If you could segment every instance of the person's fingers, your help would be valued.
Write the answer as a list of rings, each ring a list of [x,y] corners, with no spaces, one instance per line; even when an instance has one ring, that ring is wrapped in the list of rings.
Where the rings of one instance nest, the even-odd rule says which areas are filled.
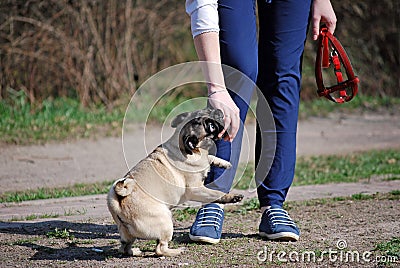
[[[335,34],[334,33],[336,26],[337,19],[331,3],[329,0],[314,0],[312,6],[312,30],[313,40],[317,40],[320,32],[320,24],[323,23],[325,24],[331,34]]]
[[[219,109],[223,112],[224,118],[224,128],[218,135],[219,139],[220,138],[224,137],[224,140],[231,141],[234,139],[238,131],[240,124],[239,109],[233,101],[228,93],[228,92],[219,91],[218,94],[214,94],[209,98],[210,103],[215,109]]]
[[[318,38],[320,30],[320,26],[321,18],[313,18],[312,23],[312,29],[313,39],[315,42]]]
[[[329,32],[333,35],[336,27],[336,21],[332,20],[328,21],[325,22]]]
[[[228,133],[230,137],[230,138],[231,143],[236,136],[238,132],[240,125],[240,118],[238,114],[235,114],[231,119],[231,124],[230,133]]]
[[[236,136],[240,126],[240,119],[239,114],[234,112],[230,110],[229,110],[224,113],[224,128],[218,135],[219,138],[225,137],[224,138],[225,141],[231,141],[231,143]]]
[[[219,138],[222,138],[224,134],[228,129],[231,124],[231,117],[228,115],[224,114],[224,128],[218,135]]]

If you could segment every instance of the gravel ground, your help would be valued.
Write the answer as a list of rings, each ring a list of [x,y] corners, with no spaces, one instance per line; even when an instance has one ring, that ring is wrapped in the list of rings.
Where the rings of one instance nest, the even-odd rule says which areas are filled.
[[[282,265],[292,267],[378,267],[376,260],[385,259],[389,267],[396,267],[400,262],[388,253],[373,250],[378,244],[390,241],[394,237],[400,237],[400,217],[399,196],[392,194],[380,194],[364,200],[341,200],[323,199],[308,201],[293,201],[288,203],[287,208],[290,214],[296,221],[301,229],[301,239],[297,242],[274,242],[262,239],[257,234],[260,215],[258,210],[245,211],[242,207],[230,207],[227,212],[221,242],[215,245],[197,244],[190,242],[187,234],[195,215],[187,215],[184,221],[175,221],[175,231],[171,248],[186,247],[185,251],[178,257],[158,257],[154,255],[155,241],[140,240],[135,244],[145,253],[140,257],[127,257],[118,253],[119,236],[117,230],[110,217],[73,221],[54,220],[23,222],[10,222],[0,224],[0,253],[1,267],[177,267],[183,266],[194,267],[252,267],[267,264],[273,267]],[[57,237],[49,237],[57,229],[61,234]],[[64,230],[67,235],[61,236]]]
[[[127,257],[117,253],[119,234],[105,206],[105,195],[67,199],[25,202],[17,204],[0,204],[0,267],[178,267],[182,266],[197,267],[251,267],[266,264],[270,266],[309,267],[381,267],[377,260],[386,260],[387,267],[399,267],[399,260],[393,264],[390,252],[373,251],[378,244],[388,242],[395,237],[400,238],[400,201],[396,190],[400,190],[399,181],[386,181],[378,179],[369,183],[298,187],[290,191],[288,208],[290,215],[296,220],[302,231],[301,239],[298,243],[273,242],[262,239],[257,235],[260,213],[256,209],[245,213],[243,207],[230,207],[225,220],[222,240],[218,245],[195,244],[189,241],[188,232],[195,215],[187,215],[183,221],[175,221],[175,232],[171,247],[185,247],[186,251],[181,256],[170,258],[158,257],[153,254],[155,241],[137,241],[144,254],[140,257]],[[91,182],[109,180],[125,173],[127,166],[131,166],[145,155],[147,151],[161,142],[160,133],[165,137],[164,130],[154,126],[144,132],[143,126],[138,126],[126,135],[125,145],[126,159],[122,153],[121,138],[104,138],[96,140],[85,140],[30,146],[0,145],[0,193],[11,191],[70,185],[79,182]],[[299,155],[341,154],[372,149],[400,148],[400,115],[366,115],[336,116],[328,119],[314,118],[299,123]],[[254,136],[254,125],[248,124],[242,162],[251,159]],[[47,219],[26,220],[26,216],[35,214],[49,215]],[[352,193],[368,193],[359,200],[348,198]],[[346,199],[328,199],[347,195]],[[374,192],[381,192],[373,197]]]

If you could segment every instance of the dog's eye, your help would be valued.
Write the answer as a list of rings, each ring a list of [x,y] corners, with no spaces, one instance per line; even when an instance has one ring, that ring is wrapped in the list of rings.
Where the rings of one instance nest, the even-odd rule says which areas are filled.
[[[208,122],[207,125],[207,126],[209,130],[209,132],[213,133],[214,132],[216,131],[216,127],[212,122]]]

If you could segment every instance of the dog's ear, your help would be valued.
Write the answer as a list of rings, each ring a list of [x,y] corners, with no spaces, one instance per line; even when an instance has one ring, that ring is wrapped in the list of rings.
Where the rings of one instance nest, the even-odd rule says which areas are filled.
[[[224,116],[223,112],[219,109],[216,109],[211,112],[210,116],[214,121],[218,128],[218,133],[222,131],[224,128]],[[225,133],[226,135],[226,132]]]
[[[199,142],[197,137],[195,136],[189,136],[185,138],[184,139],[184,148],[186,153],[191,155],[193,154],[193,150],[195,149]]]
[[[217,121],[219,122],[223,122],[224,116],[223,112],[219,109],[215,109],[213,110],[212,110],[210,114],[211,118],[212,118]]]
[[[180,114],[175,117],[172,121],[171,123],[171,127],[175,128],[180,124],[189,116],[190,112],[187,112]]]

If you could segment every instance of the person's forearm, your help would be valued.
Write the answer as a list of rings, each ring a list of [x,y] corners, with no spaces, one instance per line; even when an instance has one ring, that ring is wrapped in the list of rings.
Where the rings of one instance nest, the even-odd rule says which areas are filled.
[[[219,42],[219,32],[217,2],[217,0],[186,0],[186,12],[191,16],[191,27],[194,43],[199,60],[203,62],[203,71],[208,85],[209,93],[225,87],[221,66]]]
[[[199,60],[205,62],[205,66],[203,67],[205,76],[208,83],[209,93],[222,88],[225,88],[225,85],[221,65],[220,51],[219,44],[219,36],[217,32],[208,32],[196,36],[194,39],[194,43],[195,47]]]
[[[212,62],[219,63],[221,62],[220,57],[219,40],[219,36],[217,32],[208,32],[196,36],[194,39],[194,43],[199,60]]]

